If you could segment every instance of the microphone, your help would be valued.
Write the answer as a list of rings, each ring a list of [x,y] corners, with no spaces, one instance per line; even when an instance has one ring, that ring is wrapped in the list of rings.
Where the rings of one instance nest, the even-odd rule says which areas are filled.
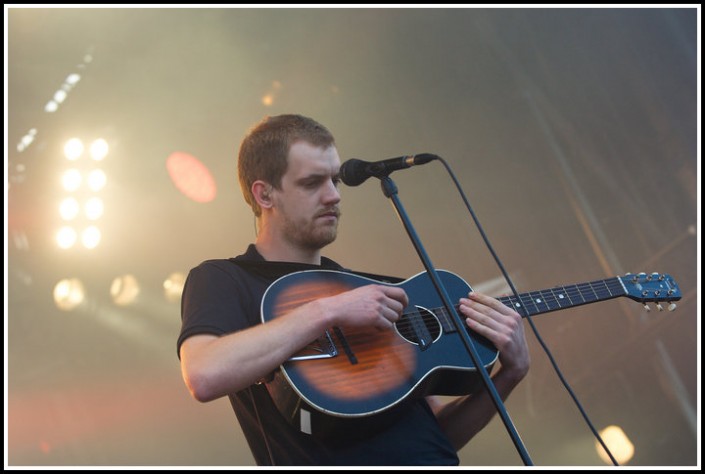
[[[437,155],[426,153],[398,157],[375,162],[368,162],[357,159],[349,159],[341,165],[340,172],[340,177],[343,183],[349,186],[357,186],[361,184],[370,177],[374,176],[378,178],[382,178],[388,176],[391,172],[402,169],[408,168],[412,166],[424,164],[439,158]]]

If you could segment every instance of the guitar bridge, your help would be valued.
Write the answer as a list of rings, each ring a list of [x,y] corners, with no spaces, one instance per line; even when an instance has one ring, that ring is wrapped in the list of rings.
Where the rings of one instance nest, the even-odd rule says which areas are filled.
[[[315,359],[331,358],[337,356],[338,351],[327,329],[322,336],[309,344],[296,354],[288,359],[288,361],[314,360]]]

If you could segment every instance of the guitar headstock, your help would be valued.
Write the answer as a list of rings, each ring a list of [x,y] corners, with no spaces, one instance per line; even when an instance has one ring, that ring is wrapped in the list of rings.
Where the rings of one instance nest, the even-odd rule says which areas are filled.
[[[676,282],[670,275],[666,274],[653,273],[649,274],[643,272],[638,274],[628,273],[620,279],[624,285],[628,297],[636,301],[643,303],[646,309],[650,311],[650,307],[646,303],[656,303],[660,312],[663,308],[660,303],[665,302],[669,303],[668,310],[673,311],[676,306],[674,302],[680,300],[682,296],[679,288]]]

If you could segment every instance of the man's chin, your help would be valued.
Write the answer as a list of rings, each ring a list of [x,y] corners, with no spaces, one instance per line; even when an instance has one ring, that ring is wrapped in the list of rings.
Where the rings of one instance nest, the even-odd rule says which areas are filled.
[[[318,248],[322,248],[334,242],[337,236],[337,229],[333,229],[328,232],[322,232],[316,237],[315,242],[315,246]]]

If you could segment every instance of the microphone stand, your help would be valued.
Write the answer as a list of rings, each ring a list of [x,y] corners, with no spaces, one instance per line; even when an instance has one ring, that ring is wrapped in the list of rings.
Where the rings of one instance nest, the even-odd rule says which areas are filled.
[[[481,375],[484,383],[518,451],[526,465],[533,465],[531,460],[512,423],[500,397],[487,371],[481,362],[481,359],[467,331],[464,323],[458,314],[436,272],[398,197],[398,190],[392,179],[388,175],[376,177],[380,178],[383,192],[386,197],[391,199],[398,215],[403,224],[437,291],[456,328],[474,363]]]

